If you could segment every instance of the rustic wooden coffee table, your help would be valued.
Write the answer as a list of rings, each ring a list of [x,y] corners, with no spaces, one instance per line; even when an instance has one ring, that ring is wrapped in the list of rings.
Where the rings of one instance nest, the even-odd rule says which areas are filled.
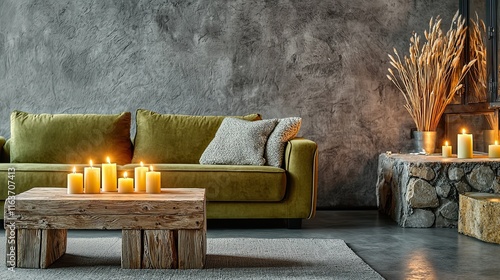
[[[35,188],[15,196],[14,207],[8,203],[5,204],[5,226],[7,241],[7,267],[13,267],[9,265],[11,240],[15,239],[15,267],[32,268],[46,268],[66,252],[67,229],[122,229],[122,239],[121,268],[204,268],[206,252],[206,201],[205,190],[196,188],[176,189],[163,189],[160,194],[135,193],[131,194],[107,193],[95,194],[67,194],[65,188]]]

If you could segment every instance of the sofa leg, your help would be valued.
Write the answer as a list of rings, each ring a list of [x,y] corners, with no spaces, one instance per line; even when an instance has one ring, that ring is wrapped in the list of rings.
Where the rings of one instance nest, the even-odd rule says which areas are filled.
[[[287,225],[288,229],[301,229],[302,221],[302,219],[298,218],[295,218],[291,219],[287,219]]]

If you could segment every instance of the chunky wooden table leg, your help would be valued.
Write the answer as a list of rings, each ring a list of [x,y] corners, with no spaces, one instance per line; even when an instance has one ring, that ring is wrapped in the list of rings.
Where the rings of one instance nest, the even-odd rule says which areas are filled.
[[[142,251],[143,253],[142,244],[142,230],[133,230],[123,229],[122,232],[122,248],[121,263],[121,267],[125,269],[140,269],[142,261]]]
[[[143,237],[144,251],[142,263],[142,268],[153,268],[157,269],[166,268],[177,268],[178,258],[176,245],[175,232],[171,230],[143,230]]]
[[[41,243],[40,268],[47,268],[54,262],[62,256],[66,252],[67,242],[67,229],[48,229],[44,230],[41,230]]]
[[[17,229],[17,239],[18,243],[17,252],[17,267],[24,268],[40,268],[41,238],[42,230],[38,229]]]
[[[179,268],[184,269],[199,268],[203,268],[205,264],[206,246],[206,233],[204,229],[197,230],[178,230],[178,244],[179,264]]]

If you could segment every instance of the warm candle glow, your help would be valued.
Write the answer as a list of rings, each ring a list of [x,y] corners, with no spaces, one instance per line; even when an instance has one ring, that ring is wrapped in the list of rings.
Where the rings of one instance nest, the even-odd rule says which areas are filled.
[[[134,177],[135,191],[139,192],[147,190],[146,189],[146,174],[148,171],[148,167],[144,167],[144,164],[141,160],[140,165],[140,167],[135,167],[134,170]]]
[[[498,145],[498,140],[495,140],[495,145]]]
[[[462,134],[457,134],[457,158],[473,158],[473,135],[471,134],[466,134],[466,131],[464,127],[462,130]]]
[[[448,141],[445,141],[445,144],[446,145],[442,146],[442,157],[447,158],[452,156],[452,147],[450,146],[449,145]]]
[[[73,169],[73,173],[76,173],[76,167],[74,165]]]
[[[127,178],[127,172],[124,172],[124,178]]]
[[[90,167],[92,168],[93,167],[93,163],[91,159],[90,161]]]
[[[154,171],[152,165],[150,165],[150,171]]]
[[[110,159],[111,158],[107,157],[107,163],[110,164]]]

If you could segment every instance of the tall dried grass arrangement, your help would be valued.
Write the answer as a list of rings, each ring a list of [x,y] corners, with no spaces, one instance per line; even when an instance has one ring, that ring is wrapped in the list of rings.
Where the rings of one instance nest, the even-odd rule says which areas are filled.
[[[466,74],[475,62],[475,59],[462,66],[462,55],[466,33],[465,21],[457,12],[453,18],[452,24],[446,34],[441,30],[441,18],[431,19],[429,23],[429,31],[424,31],[426,42],[420,47],[420,37],[414,32],[410,39],[409,58],[405,55],[403,61],[394,47],[395,58],[389,54],[390,64],[396,70],[397,74],[390,68],[388,77],[396,86],[403,95],[406,102],[405,107],[416,124],[418,131],[435,131],[447,105],[451,103],[456,93],[463,87],[462,82]]]
[[[471,67],[469,76],[471,77],[470,82],[471,87],[469,91],[469,102],[475,103],[476,102],[487,102],[487,84],[486,51],[486,47],[484,42],[486,34],[486,27],[484,21],[480,19],[476,12],[476,20],[471,19],[469,27],[469,38],[470,42],[469,51],[469,55],[470,59],[477,59],[476,63]]]

